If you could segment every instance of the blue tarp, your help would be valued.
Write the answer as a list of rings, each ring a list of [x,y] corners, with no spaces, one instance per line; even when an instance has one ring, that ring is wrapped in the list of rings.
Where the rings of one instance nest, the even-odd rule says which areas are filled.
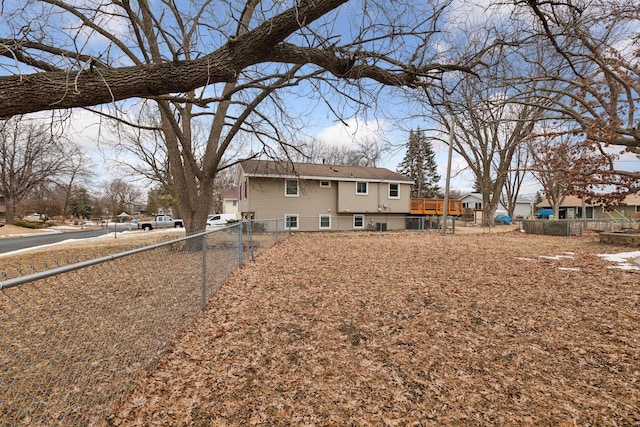
[[[496,215],[495,219],[501,224],[511,225],[511,220],[509,216],[505,214],[498,214],[500,215]]]

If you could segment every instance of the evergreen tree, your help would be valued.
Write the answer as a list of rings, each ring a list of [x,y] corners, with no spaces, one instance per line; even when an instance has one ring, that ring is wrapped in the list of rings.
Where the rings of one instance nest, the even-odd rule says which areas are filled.
[[[410,130],[409,139],[407,143],[407,150],[404,158],[398,167],[397,171],[413,180],[414,184],[412,186],[411,197],[428,198],[439,198],[443,197],[442,191],[438,184],[440,179],[437,169],[437,165],[435,161],[435,156],[430,139],[425,136],[424,131],[418,129],[416,130]]]
[[[75,188],[73,192],[69,201],[68,209],[69,213],[74,217],[79,218],[84,218],[89,219],[92,215],[93,205],[92,207],[90,196],[85,188],[79,187],[80,188]]]

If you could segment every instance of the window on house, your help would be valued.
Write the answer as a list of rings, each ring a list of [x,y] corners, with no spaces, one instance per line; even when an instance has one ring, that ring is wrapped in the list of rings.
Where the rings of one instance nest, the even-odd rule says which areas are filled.
[[[356,194],[361,195],[367,195],[368,193],[368,183],[366,182],[357,182],[356,185]]]
[[[286,214],[285,217],[285,229],[290,230],[297,230],[299,227],[299,215],[297,214]]]
[[[356,229],[360,229],[364,228],[364,219],[365,221],[364,215],[354,215],[353,218],[353,228]]]
[[[232,206],[235,207],[236,207],[238,202],[237,200],[233,200],[232,202]]]
[[[325,214],[319,216],[319,229],[331,229],[331,215]]]
[[[323,188],[330,188],[331,186],[331,182],[329,181],[320,181],[320,187]]]
[[[389,184],[389,188],[388,197],[391,199],[399,199],[400,197],[400,191],[399,184],[395,183],[396,184],[391,183]]]
[[[299,195],[299,188],[298,181],[296,180],[285,180],[285,196],[288,197],[298,197]]]

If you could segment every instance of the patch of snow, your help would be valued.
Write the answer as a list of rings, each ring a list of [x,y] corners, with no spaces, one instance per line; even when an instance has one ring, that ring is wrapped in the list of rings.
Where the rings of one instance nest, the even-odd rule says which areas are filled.
[[[531,258],[521,257],[517,257],[516,259],[520,260],[529,261],[533,261],[535,260]]]
[[[548,259],[553,260],[568,259],[572,259],[573,257],[574,256],[564,255],[559,255],[555,256],[540,256],[540,258]]]
[[[567,271],[581,271],[579,267],[559,267],[558,269],[560,270]]]
[[[637,257],[640,257],[640,251],[633,252],[626,252],[615,254],[597,254],[601,257],[607,261],[616,263],[619,265],[610,267],[608,268],[617,268],[627,270],[640,270],[640,266],[634,265],[631,262],[638,263]]]

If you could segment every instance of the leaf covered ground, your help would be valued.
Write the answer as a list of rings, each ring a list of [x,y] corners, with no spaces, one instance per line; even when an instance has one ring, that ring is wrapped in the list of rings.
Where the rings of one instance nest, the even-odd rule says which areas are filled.
[[[236,270],[149,376],[136,385],[107,423],[114,425],[234,426],[239,425],[384,425],[395,426],[444,425],[640,425],[640,272],[617,269],[596,254],[626,251],[597,243],[597,237],[550,237],[512,233],[457,235],[388,233],[298,234],[258,253],[256,260]]]

